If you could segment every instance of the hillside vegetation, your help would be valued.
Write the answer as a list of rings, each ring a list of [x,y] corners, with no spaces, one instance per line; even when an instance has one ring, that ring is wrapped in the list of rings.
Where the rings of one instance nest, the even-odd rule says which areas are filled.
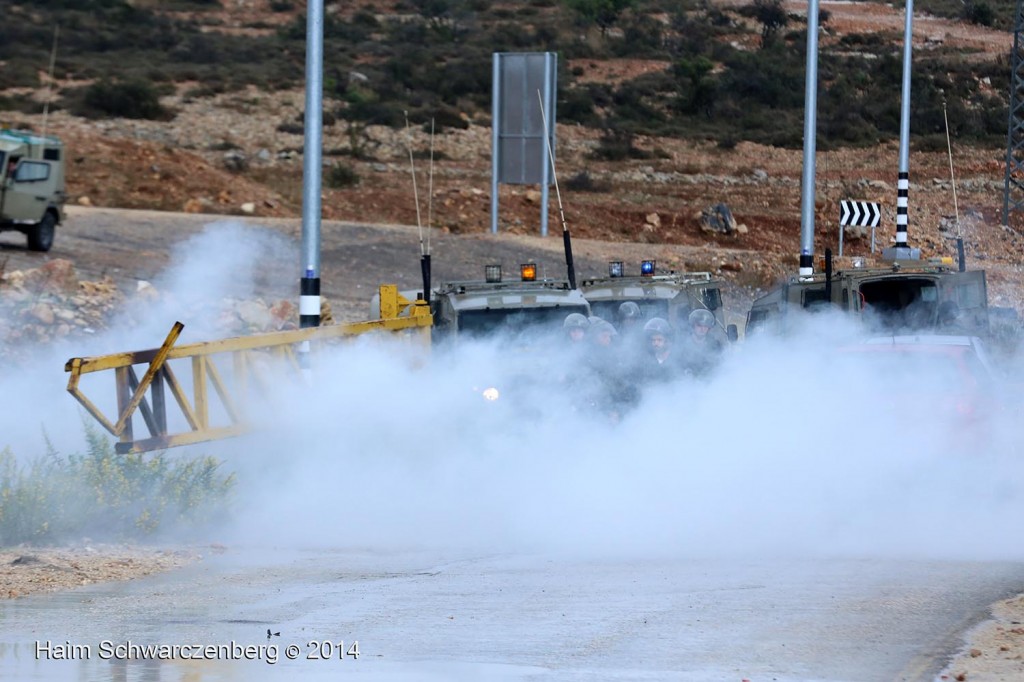
[[[492,52],[556,51],[559,55],[558,120],[606,130],[601,152],[608,161],[640,153],[630,142],[635,135],[712,140],[727,148],[743,140],[792,149],[802,145],[806,18],[786,9],[780,0],[759,0],[729,5],[697,0],[533,0],[523,3],[482,0],[406,0],[328,5],[325,26],[325,125],[343,120],[363,125],[403,126],[406,110],[414,123],[458,128],[490,118]],[[5,3],[0,40],[0,112],[37,111],[41,103],[20,99],[12,88],[38,88],[46,75],[55,26],[60,26],[55,74],[58,85],[51,106],[89,117],[174,118],[160,103],[160,96],[183,86],[192,99],[254,85],[269,90],[293,88],[304,80],[305,6],[289,0],[252,1],[230,16],[219,0],[35,0]],[[868,146],[898,138],[902,32],[847,34],[830,40],[828,8],[821,11],[818,147]],[[944,102],[954,138],[989,146],[1005,144],[1008,110],[1009,56],[979,59],[942,45],[915,51],[913,102],[916,146],[944,149]],[[924,0],[914,10],[989,26],[1010,27],[1014,4],[1008,0],[960,2]],[[651,67],[621,80],[585,79],[586,65],[607,60],[642,60]],[[301,133],[302,120],[281,122]]]

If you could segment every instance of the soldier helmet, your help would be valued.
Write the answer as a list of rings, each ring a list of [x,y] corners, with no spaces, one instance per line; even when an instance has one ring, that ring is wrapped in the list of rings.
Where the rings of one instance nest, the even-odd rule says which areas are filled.
[[[649,320],[644,326],[644,331],[647,336],[661,335],[667,338],[671,338],[671,327],[667,320],[659,317],[656,317]]]
[[[642,312],[638,304],[633,301],[625,301],[618,307],[617,316],[620,321],[627,320],[638,320],[642,318]]]
[[[709,311],[705,309],[696,309],[691,312],[688,317],[688,321],[691,327],[696,326],[703,326],[709,328],[713,328],[715,325],[715,319],[713,314]]]
[[[592,324],[589,333],[594,335],[595,337],[605,333],[609,333],[612,337],[616,337],[618,333],[614,326],[609,321],[601,320]]]
[[[586,330],[590,324],[586,316],[580,313],[571,313],[563,320],[563,329],[568,330],[575,328]]]
[[[588,317],[589,326],[594,326],[599,323],[605,321],[600,316],[592,315]]]

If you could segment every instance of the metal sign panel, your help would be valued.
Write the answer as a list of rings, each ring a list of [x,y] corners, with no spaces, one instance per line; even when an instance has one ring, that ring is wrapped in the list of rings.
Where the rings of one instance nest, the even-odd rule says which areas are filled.
[[[498,182],[508,184],[551,184],[551,175],[547,167],[547,152],[544,136],[546,131],[554,149],[555,92],[558,55],[554,53],[496,53],[494,57],[496,78],[495,87],[495,154],[497,158]],[[549,129],[545,131],[545,112]],[[540,110],[542,99],[545,111]]]
[[[557,53],[493,53],[492,155],[492,202],[491,232],[498,233],[498,184],[540,184],[542,193],[540,223],[541,236],[547,236],[548,210],[548,193],[554,177],[555,121],[555,103],[557,68]]]

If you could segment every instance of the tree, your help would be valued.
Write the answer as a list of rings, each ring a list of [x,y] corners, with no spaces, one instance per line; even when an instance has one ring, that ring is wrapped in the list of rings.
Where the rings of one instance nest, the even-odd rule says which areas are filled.
[[[680,110],[686,113],[695,114],[702,111],[709,116],[714,102],[716,87],[715,81],[710,75],[715,65],[706,57],[698,56],[691,59],[680,59],[673,67],[673,72],[684,91],[680,95],[679,102]]]
[[[635,0],[565,0],[566,5],[575,12],[588,24],[595,24],[600,28],[602,37],[606,35],[608,29],[614,25],[623,11],[635,5]]]
[[[767,46],[773,42],[779,31],[789,23],[789,17],[784,8],[781,0],[754,0],[752,12],[753,17],[762,24],[762,48]]]

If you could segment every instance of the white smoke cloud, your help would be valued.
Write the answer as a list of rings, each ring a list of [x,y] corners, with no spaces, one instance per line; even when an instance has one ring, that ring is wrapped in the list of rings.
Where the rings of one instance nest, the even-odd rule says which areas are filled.
[[[452,546],[499,552],[528,551],[599,557],[825,555],[1019,559],[1022,552],[1011,541],[1024,506],[1024,481],[1016,458],[1015,410],[980,415],[974,426],[959,425],[948,413],[913,401],[940,392],[939,373],[926,362],[878,374],[851,356],[838,360],[832,349],[857,333],[844,317],[817,315],[787,338],[751,337],[730,350],[712,379],[651,387],[615,422],[584,404],[566,388],[585,370],[567,355],[523,352],[498,342],[461,342],[449,350],[437,346],[425,357],[396,340],[365,337],[315,355],[311,384],[294,371],[268,378],[269,396],[251,402],[252,435],[170,450],[169,455],[215,453],[238,477],[235,519],[216,534],[221,542],[387,548]],[[185,342],[212,338],[223,296],[245,298],[260,278],[269,278],[284,298],[297,298],[295,246],[268,232],[220,223],[185,243],[156,287],[166,294],[146,307],[126,309],[124,321],[83,347],[56,349],[53,358],[0,379],[5,402],[1,443],[22,452],[39,451],[43,424],[65,452],[81,441],[81,410],[64,389],[63,363],[68,357],[157,347],[176,318],[186,323]],[[112,381],[95,375],[82,384],[108,414],[114,414]],[[481,391],[493,385],[502,395],[496,402],[483,399]],[[175,370],[187,383],[189,369]]]

